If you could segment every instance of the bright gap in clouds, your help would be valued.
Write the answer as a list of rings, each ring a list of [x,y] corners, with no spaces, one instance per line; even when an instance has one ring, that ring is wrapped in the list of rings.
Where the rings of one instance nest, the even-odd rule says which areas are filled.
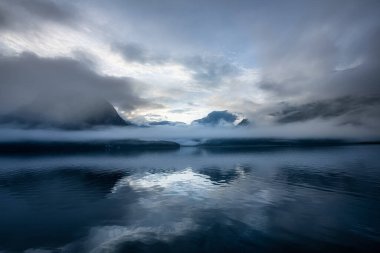
[[[0,10],[4,20],[0,20],[0,52],[4,57],[21,55],[27,51],[44,58],[60,61],[62,57],[74,59],[103,77],[117,77],[130,82],[124,95],[132,92],[137,101],[123,104],[112,101],[122,116],[137,121],[181,121],[187,123],[206,116],[209,112],[227,110],[233,113],[241,113],[256,124],[283,124],[287,122],[302,122],[317,119],[330,120],[337,125],[379,125],[379,49],[378,44],[379,4],[374,1],[364,1],[360,5],[354,1],[344,2],[339,0],[309,4],[301,2],[265,3],[258,1],[238,1],[233,3],[208,1],[199,6],[187,1],[167,1],[148,4],[144,1],[85,1],[65,2],[42,0],[34,2],[3,0],[0,4]],[[45,10],[55,10],[54,15]]]
[[[90,63],[96,72],[103,75],[138,79],[140,85],[136,87],[142,98],[158,102],[161,106],[154,108],[138,108],[133,111],[126,112],[121,108],[117,108],[118,112],[124,117],[138,121],[145,120],[152,120],[150,115],[156,115],[156,121],[165,120],[189,123],[196,119],[206,116],[210,111],[226,109],[229,105],[230,101],[222,101],[224,96],[229,95],[231,101],[242,98],[247,94],[244,90],[255,88],[252,84],[258,81],[259,74],[258,70],[241,68],[242,72],[238,77],[226,78],[223,82],[230,85],[211,87],[206,87],[193,77],[194,71],[181,62],[184,57],[160,63],[143,63],[126,61],[120,53],[112,48],[111,42],[94,35],[91,29],[82,29],[78,30],[57,24],[48,23],[42,26],[41,30],[30,33],[22,33],[11,31],[2,32],[0,36],[3,46],[12,54],[20,54],[24,52],[32,52],[41,57],[69,57]],[[263,99],[257,88],[255,94],[258,101]]]

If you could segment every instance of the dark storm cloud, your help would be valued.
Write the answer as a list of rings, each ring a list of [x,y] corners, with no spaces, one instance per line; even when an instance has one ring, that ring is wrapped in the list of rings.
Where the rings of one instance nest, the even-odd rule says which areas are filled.
[[[77,11],[73,6],[65,4],[61,2],[46,0],[34,0],[30,1],[26,0],[5,0],[0,3],[0,28],[7,29],[14,29],[25,30],[31,27],[35,28],[42,24],[41,22],[52,21],[50,22],[73,24],[73,21],[79,18]]]
[[[78,61],[68,58],[41,58],[33,54],[25,53],[17,57],[0,57],[0,114],[4,115],[18,110],[25,107],[28,111],[33,110],[37,113],[50,110],[49,106],[45,108],[40,105],[51,105],[51,106],[73,102],[78,106],[77,110],[80,111],[82,107],[88,110],[96,110],[99,108],[90,108],[86,103],[94,98],[98,98],[106,100],[126,111],[132,110],[138,107],[149,104],[135,93],[135,88],[138,82],[129,78],[119,78],[99,75]],[[34,108],[28,105],[39,105]]]
[[[342,97],[335,99],[324,100],[298,105],[294,105],[284,104],[282,110],[271,114],[276,119],[275,121],[279,123],[289,123],[306,121],[316,119],[329,119],[340,118],[341,123],[354,123],[358,124],[362,123],[361,119],[364,115],[364,118],[372,117],[376,120],[380,114],[380,97],[350,97]]]

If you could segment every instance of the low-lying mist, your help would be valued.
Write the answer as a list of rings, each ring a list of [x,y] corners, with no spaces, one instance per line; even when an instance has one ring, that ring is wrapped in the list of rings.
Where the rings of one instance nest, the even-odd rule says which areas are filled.
[[[180,144],[189,146],[196,145],[210,139],[231,139],[235,138],[242,139],[266,138],[287,139],[339,139],[359,141],[374,141],[380,139],[379,131],[364,126],[338,125],[325,121],[310,121],[302,123],[279,125],[247,127],[216,127],[194,126],[189,125],[181,126],[130,127],[118,127],[96,128],[88,130],[70,130],[48,129],[23,129],[9,126],[0,128],[0,142],[29,141],[74,141],[120,140],[133,139],[156,141],[161,140],[174,141]]]

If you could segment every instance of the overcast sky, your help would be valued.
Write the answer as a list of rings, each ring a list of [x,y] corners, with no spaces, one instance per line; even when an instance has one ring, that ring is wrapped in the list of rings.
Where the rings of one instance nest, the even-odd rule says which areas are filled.
[[[5,112],[18,105],[33,100],[40,90],[51,92],[74,88],[92,95],[103,96],[113,104],[124,117],[134,120],[165,120],[189,122],[202,117],[215,110],[226,110],[243,114],[256,124],[285,124],[315,120],[329,121],[339,125],[365,126],[376,130],[380,124],[380,0],[273,1],[237,0],[233,1],[131,0],[90,1],[16,0],[1,0],[0,6],[0,88],[1,110]]]

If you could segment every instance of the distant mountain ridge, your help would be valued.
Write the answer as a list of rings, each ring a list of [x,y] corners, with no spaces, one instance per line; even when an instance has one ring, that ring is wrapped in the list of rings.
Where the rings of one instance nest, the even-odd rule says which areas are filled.
[[[89,141],[85,140],[46,140],[42,140],[4,141],[0,140],[0,154],[46,154],[59,153],[63,154],[74,153],[136,153],[152,151],[157,152],[176,151],[183,146],[187,146],[174,141],[160,140],[152,141],[132,139],[101,139]],[[339,139],[287,139],[265,138],[219,138],[215,139],[209,139],[190,146],[206,150],[213,152],[217,152],[251,150],[251,151],[269,149],[277,150],[285,148],[305,148],[328,147],[355,145],[380,145],[380,140],[367,141],[363,141]]]
[[[5,115],[0,116],[0,123],[5,124],[15,124],[24,127],[35,128],[33,127],[69,129],[84,129],[101,126],[130,126],[134,124],[121,118],[114,107],[107,101],[105,99],[92,97],[84,95],[85,96],[74,95],[70,94],[70,96],[66,95],[49,97],[42,96],[36,99],[31,103],[20,107],[16,110]]]
[[[250,121],[247,119],[245,118],[239,122],[236,126],[240,127],[244,127],[249,126],[251,125]]]
[[[232,113],[227,110],[223,110],[225,111],[213,111],[209,113],[206,117],[196,120],[195,120],[190,124],[193,125],[198,125],[215,127],[218,126],[236,126],[246,126],[250,125],[250,123],[247,118],[243,118],[237,125],[236,122],[239,118],[240,117],[236,114]]]

